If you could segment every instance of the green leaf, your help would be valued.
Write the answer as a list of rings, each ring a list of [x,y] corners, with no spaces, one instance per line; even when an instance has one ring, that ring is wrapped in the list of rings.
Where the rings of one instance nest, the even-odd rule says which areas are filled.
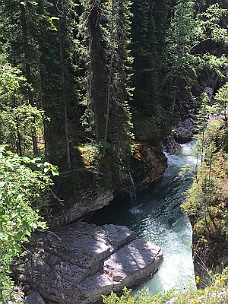
[[[59,172],[57,166],[51,165],[51,172],[53,176],[58,176],[59,174]]]

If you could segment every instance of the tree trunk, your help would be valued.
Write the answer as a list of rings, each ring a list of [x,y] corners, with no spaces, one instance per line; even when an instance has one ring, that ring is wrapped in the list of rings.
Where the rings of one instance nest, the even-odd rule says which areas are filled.
[[[90,100],[90,104],[93,115],[93,130],[97,143],[105,139],[105,129],[104,127],[106,123],[105,116],[107,93],[106,89],[107,87],[106,56],[105,51],[102,45],[103,41],[103,34],[101,28],[100,20],[101,10],[101,5],[100,1],[95,1],[93,0],[91,4],[91,9],[88,18],[89,44],[89,48],[90,64],[88,76],[88,91]]]
[[[29,84],[30,85],[32,84],[31,67],[29,63],[29,56],[30,56],[29,52],[28,33],[26,18],[26,12],[25,8],[23,4],[20,4],[21,19],[21,23],[23,35],[25,61],[25,65],[26,77]],[[32,131],[31,129],[33,148],[34,157],[35,156],[38,154],[38,148],[37,143],[36,132],[34,129]],[[30,87],[28,87],[28,96],[29,102],[31,106],[34,106],[34,102],[33,95],[32,91]],[[35,123],[35,117],[33,122]]]
[[[61,67],[62,89],[62,96],[61,96],[63,104],[64,112],[64,127],[65,135],[66,153],[67,169],[69,170],[73,169],[71,167],[70,146],[69,133],[68,123],[67,104],[66,92],[65,81],[64,62],[64,58],[62,40],[62,30],[60,22],[59,25],[59,47],[60,57]]]

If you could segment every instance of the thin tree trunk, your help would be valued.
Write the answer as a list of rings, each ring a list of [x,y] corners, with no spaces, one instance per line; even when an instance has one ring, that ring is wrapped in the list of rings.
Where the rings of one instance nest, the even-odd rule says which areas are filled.
[[[22,150],[21,137],[21,133],[20,135],[18,120],[17,123],[17,152],[19,156],[22,156]]]
[[[67,169],[70,170],[71,170],[71,164],[70,149],[69,132],[68,123],[67,104],[66,93],[65,82],[64,63],[64,58],[62,42],[62,36],[61,25],[59,22],[59,47],[60,55],[61,69],[62,87],[62,99],[64,110],[64,127],[65,135],[66,153]]]
[[[114,51],[113,47],[114,39],[113,35],[114,33],[114,28],[113,24],[114,22],[113,18],[114,10],[114,4],[112,0],[112,21],[111,19],[112,25],[112,31],[111,36],[112,34],[111,47],[111,56],[109,68],[108,82],[107,87],[107,103],[106,114],[105,129],[105,133],[104,140],[105,144],[107,142],[108,128],[109,119],[110,111],[110,104],[111,92],[111,88],[113,69],[113,65]],[[103,151],[103,155],[105,155],[106,148],[104,145]]]
[[[24,45],[25,65],[26,72],[26,76],[27,80],[30,85],[32,84],[31,67],[29,63],[28,64],[29,54],[28,34],[27,28],[26,15],[26,13],[25,8],[23,4],[20,4],[21,18],[21,24],[23,33]],[[32,128],[31,132],[33,147],[33,151],[35,157],[38,153],[38,148],[37,144],[36,131],[33,129]],[[33,94],[31,89],[32,88],[28,87],[28,96],[29,102],[31,106],[34,106]],[[35,118],[33,118],[33,122],[35,125]]]

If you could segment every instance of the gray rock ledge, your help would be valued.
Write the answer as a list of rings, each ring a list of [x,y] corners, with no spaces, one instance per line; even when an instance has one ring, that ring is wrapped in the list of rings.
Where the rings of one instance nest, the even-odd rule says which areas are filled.
[[[29,285],[36,291],[46,300],[55,302],[59,304],[87,304],[101,301],[101,295],[106,295],[112,291],[121,291],[124,286],[133,287],[142,283],[153,275],[157,270],[163,256],[161,248],[147,241],[141,239],[137,239],[134,232],[123,226],[110,225],[98,226],[83,222],[79,222],[61,228],[57,231],[53,232],[40,233],[36,238],[36,249],[30,256],[26,266],[26,275]],[[34,302],[28,304],[38,304]]]

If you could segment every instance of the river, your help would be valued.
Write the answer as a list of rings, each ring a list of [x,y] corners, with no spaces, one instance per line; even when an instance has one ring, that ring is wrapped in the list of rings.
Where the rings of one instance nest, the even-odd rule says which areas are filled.
[[[166,153],[168,160],[168,167],[162,178],[148,189],[137,195],[136,201],[132,202],[129,198],[114,200],[110,205],[95,213],[91,221],[99,225],[111,223],[121,225],[125,225],[136,232],[138,236],[154,243],[162,247],[164,255],[164,259],[158,271],[152,279],[143,284],[140,288],[146,287],[150,295],[154,295],[174,287],[182,290],[191,285],[194,289],[194,273],[191,248],[192,238],[192,232],[191,225],[187,217],[181,210],[180,206],[185,198],[185,193],[191,184],[193,173],[188,172],[182,176],[179,175],[182,166],[188,164],[194,170],[196,166],[196,160],[192,153],[193,142],[182,145],[182,149],[178,155],[170,155]]]

